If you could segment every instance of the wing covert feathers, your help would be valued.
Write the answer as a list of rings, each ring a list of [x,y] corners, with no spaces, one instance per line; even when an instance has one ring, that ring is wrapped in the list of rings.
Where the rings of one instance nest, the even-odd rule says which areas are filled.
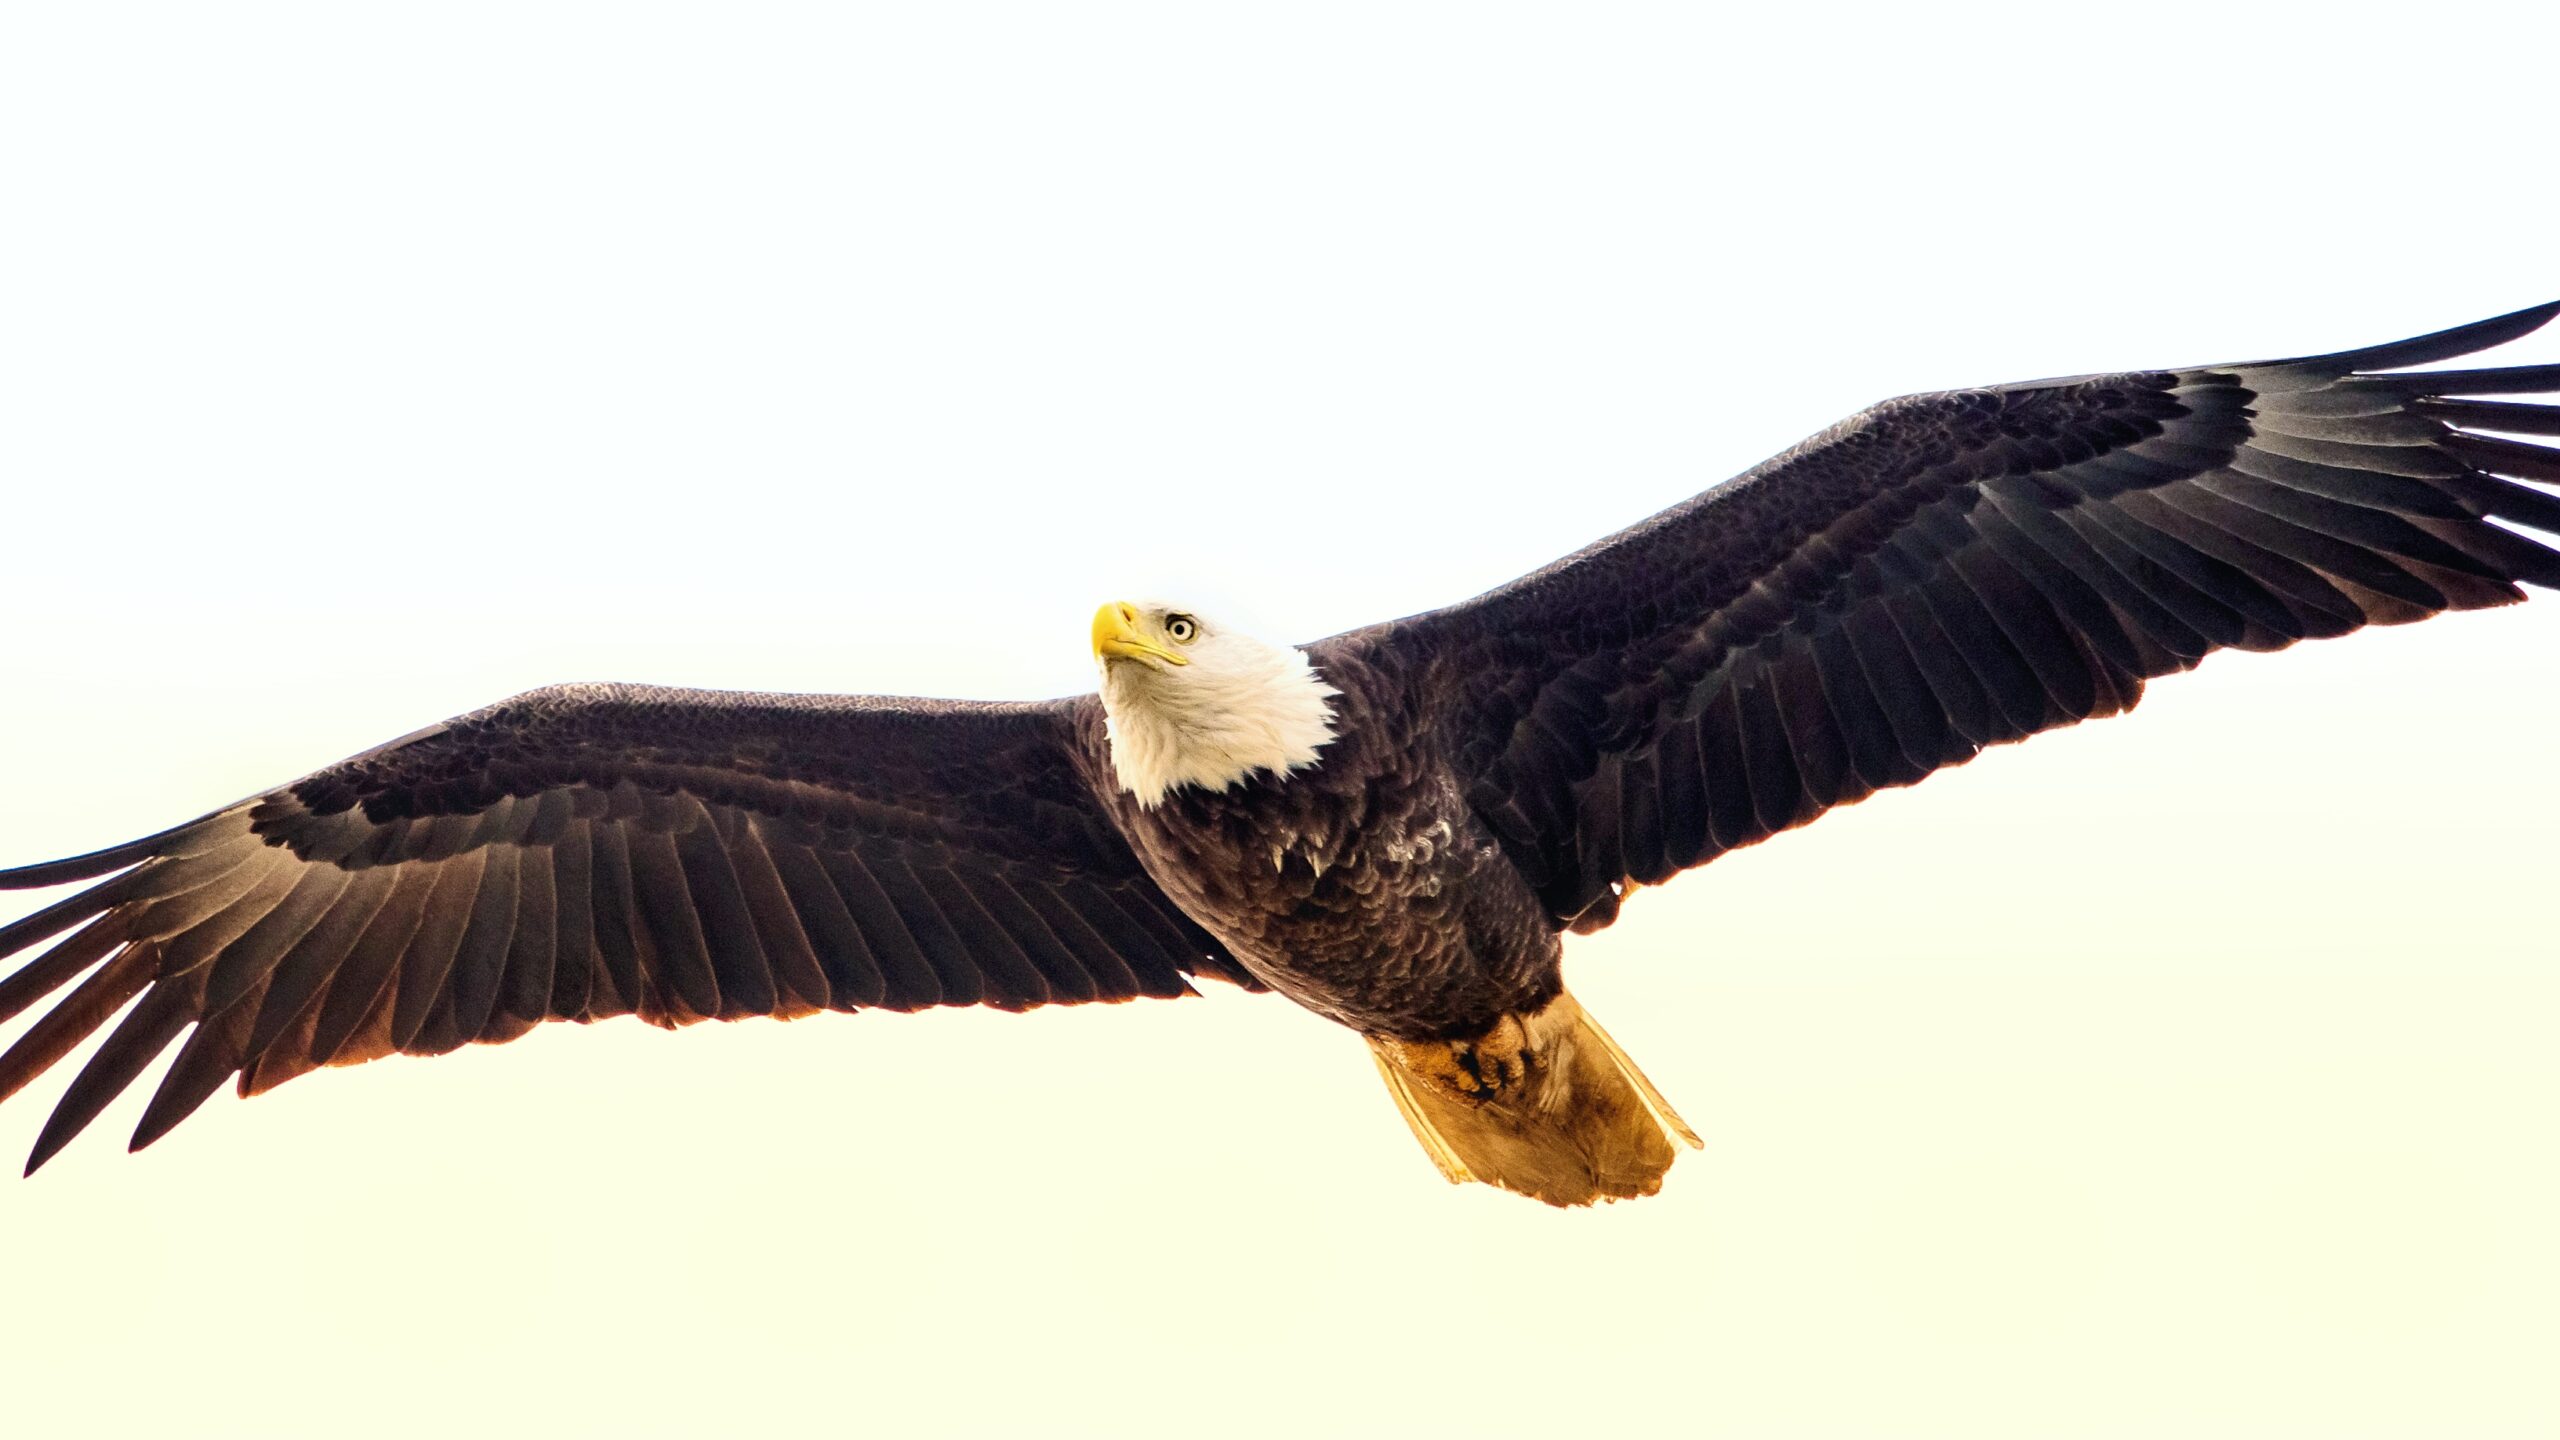
[[[509,1040],[545,1021],[636,1015],[655,1024],[958,1004],[1006,1008],[1187,994],[1196,975],[1238,980],[1244,972],[1144,877],[1075,769],[1083,722],[1070,706],[970,706],[567,686],[492,706],[141,842],[0,874],[0,890],[94,882],[0,930],[0,960],[54,942],[0,981],[0,1021],[60,996],[0,1057],[0,1099],[72,1054],[123,1013],[55,1107],[28,1167],[50,1158],[175,1043],[132,1141],[140,1149],[186,1118],[226,1082],[251,1095],[318,1067]]]
[[[2548,305],[2423,337],[2329,356],[2042,382],[1890,400],[1659,516],[1477,601],[1326,642],[1368,647],[1447,690],[1445,739],[1482,814],[1561,924],[1588,931],[1610,924],[1629,883],[1649,883],[2032,733],[2132,709],[2148,683],[2223,649],[2262,650],[2523,599],[2522,586],[2560,587],[2560,496],[2560,449],[2522,437],[2560,435],[2560,405],[2486,398],[2560,391],[2560,365],[2414,371],[2531,333],[2560,311]]]

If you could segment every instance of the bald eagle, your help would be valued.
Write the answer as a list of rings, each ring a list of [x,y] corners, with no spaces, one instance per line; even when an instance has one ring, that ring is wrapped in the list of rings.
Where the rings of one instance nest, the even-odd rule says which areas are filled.
[[[2560,554],[2516,527],[2560,535],[2560,475],[2560,450],[2497,435],[2560,435],[2560,407],[2477,397],[2560,391],[2560,366],[2409,371],[2521,337],[2560,313],[2560,304],[2334,356],[2041,381],[1887,401],[1637,526],[1469,602],[1291,648],[1262,642],[1179,604],[1113,602],[1092,620],[1100,693],[1019,705],[581,685],[541,689],[447,721],[141,841],[0,874],[0,888],[88,886],[0,930],[0,959],[63,936],[0,982],[0,1021],[63,993],[0,1059],[4,1099],[123,1013],[51,1111],[27,1167],[40,1167],[176,1042],[132,1145],[161,1137],[228,1080],[252,1095],[319,1067],[510,1040],[542,1022],[636,1015],[655,1024],[945,1005],[1008,1007],[1185,995],[1203,977],[1276,993],[1365,1036],[1401,1114],[1442,1173],[1569,1205],[1654,1193],[1691,1130],[1562,983],[1560,933],[1607,927],[1628,892],[2026,735],[2133,708],[2147,683],[2224,648],[2260,650],[2524,598],[2518,584],[2560,586]]]

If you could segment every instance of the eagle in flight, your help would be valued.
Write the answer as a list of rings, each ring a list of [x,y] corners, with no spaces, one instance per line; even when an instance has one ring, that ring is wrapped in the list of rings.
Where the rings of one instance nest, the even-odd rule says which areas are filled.
[[[1203,977],[1279,994],[1366,1037],[1396,1105],[1440,1171],[1567,1206],[1653,1193],[1691,1130],[1562,984],[1560,934],[1609,926],[1627,893],[2008,741],[2134,707],[2147,683],[2227,647],[2255,650],[2523,599],[2519,583],[2560,587],[2560,554],[2516,527],[2560,536],[2560,477],[2560,450],[2507,436],[2560,434],[2560,406],[2479,397],[2560,392],[2560,365],[2410,371],[2522,337],[2560,313],[2560,304],[2341,355],[2037,382],[1888,400],[1645,522],[1471,601],[1288,649],[1173,603],[1109,603],[1092,622],[1100,693],[1032,704],[734,693],[605,684],[544,688],[444,722],[144,840],[0,873],[0,888],[86,887],[0,930],[0,960],[61,937],[0,982],[0,1022],[66,990],[0,1058],[4,1098],[123,1015],[62,1094],[33,1147],[32,1173],[176,1043],[132,1142],[149,1145],[230,1080],[252,1095],[316,1068],[509,1040],[544,1022],[635,1015],[656,1024],[946,1005],[1009,1007],[1185,995]]]

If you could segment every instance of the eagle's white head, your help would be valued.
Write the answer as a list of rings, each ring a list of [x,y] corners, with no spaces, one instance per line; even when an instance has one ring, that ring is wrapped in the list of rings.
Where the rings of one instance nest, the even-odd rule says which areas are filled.
[[[1092,641],[1108,723],[1112,760],[1120,782],[1146,808],[1154,808],[1170,792],[1187,784],[1220,791],[1261,772],[1281,776],[1316,763],[1319,749],[1335,737],[1329,698],[1340,693],[1316,674],[1303,651],[1275,646],[1217,626],[1196,614],[1151,602],[1102,605],[1093,622]]]

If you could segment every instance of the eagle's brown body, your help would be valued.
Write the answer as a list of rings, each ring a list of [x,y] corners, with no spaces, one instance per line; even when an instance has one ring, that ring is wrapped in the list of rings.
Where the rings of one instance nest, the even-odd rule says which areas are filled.
[[[1227,790],[1181,789],[1150,810],[1107,783],[1100,787],[1118,824],[1158,885],[1261,983],[1363,1034],[1434,1040],[1474,1037],[1507,1013],[1535,1011],[1561,989],[1561,947],[1554,927],[1463,792],[1416,700],[1433,688],[1343,645],[1327,653],[1323,675],[1343,693],[1335,703],[1340,732],[1314,774],[1254,778]]]

